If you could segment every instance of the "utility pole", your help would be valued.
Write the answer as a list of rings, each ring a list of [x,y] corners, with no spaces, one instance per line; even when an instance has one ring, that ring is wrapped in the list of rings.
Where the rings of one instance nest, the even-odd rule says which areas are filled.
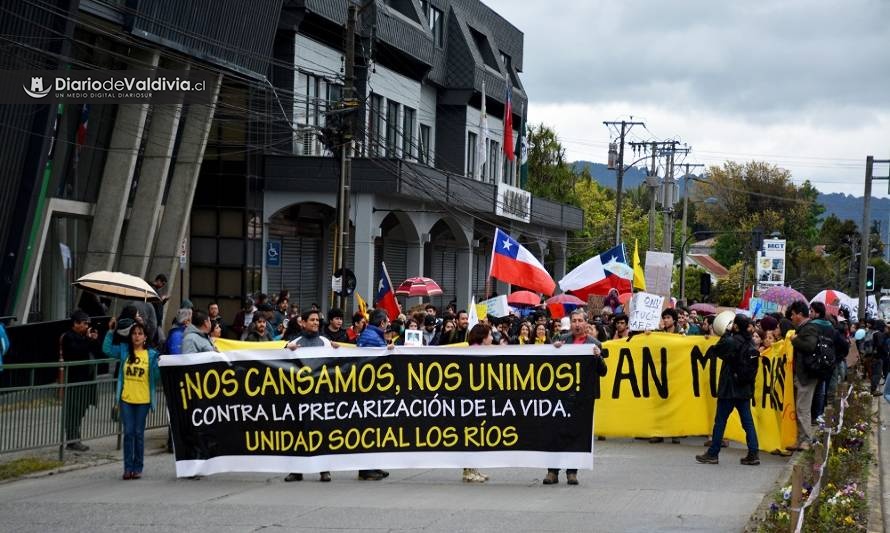
[[[647,142],[630,142],[630,146],[636,150],[641,148],[644,153],[648,151],[651,156],[651,163],[647,174],[646,183],[650,193],[650,206],[648,219],[649,235],[649,243],[648,250],[652,251],[656,250],[655,242],[657,207],[657,196],[656,191],[660,184],[657,174],[656,159],[657,157],[665,147],[673,146],[677,141],[651,141]]]
[[[663,185],[664,222],[662,251],[666,253],[671,253],[673,233],[673,206],[675,202],[674,191],[675,156],[677,153],[688,154],[691,149],[687,147],[682,148],[678,148],[679,141],[671,141],[668,149],[664,151],[667,157],[666,176]]]
[[[620,126],[619,140],[618,159],[616,174],[616,201],[615,224],[615,246],[621,244],[621,217],[624,169],[624,158],[625,136],[633,126],[638,125],[645,127],[644,122],[624,121],[617,122],[613,121],[604,121],[603,124],[607,126]]]
[[[890,164],[890,159],[884,160],[875,160],[873,156],[867,156],[866,161],[866,168],[862,224],[860,230],[860,269],[858,282],[859,292],[859,319],[866,317],[867,304],[866,281],[870,250],[870,232],[871,228],[870,213],[870,204],[873,180],[888,180],[888,191],[890,191],[890,174],[886,177],[875,177],[873,172],[875,163],[884,164]]]
[[[359,7],[351,2],[348,7],[345,46],[344,84],[340,109],[343,114],[337,142],[340,152],[341,171],[338,187],[337,213],[338,217],[334,245],[334,272],[341,272],[341,291],[346,281],[345,270],[350,238],[349,217],[351,186],[351,169],[352,155],[351,151],[354,128],[355,110],[358,105],[355,95],[354,85],[355,75],[355,37]],[[341,294],[338,306],[345,311],[347,296]]]
[[[689,198],[688,182],[690,178],[690,168],[700,167],[704,167],[704,164],[692,164],[686,163],[685,166],[683,195],[684,199],[682,218],[682,233],[681,242],[685,243],[687,239],[687,230],[688,196]],[[686,252],[681,245],[680,272],[680,301],[685,305],[686,301],[685,296],[686,279],[685,278],[685,258]]]

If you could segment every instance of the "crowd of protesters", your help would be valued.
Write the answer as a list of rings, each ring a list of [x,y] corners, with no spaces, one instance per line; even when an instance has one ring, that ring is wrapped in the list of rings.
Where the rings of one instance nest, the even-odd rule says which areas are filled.
[[[90,326],[90,315],[78,309],[72,315],[72,329],[60,342],[60,359],[71,361],[105,355],[119,360],[117,393],[124,427],[124,479],[138,479],[142,475],[145,417],[153,405],[158,356],[216,351],[215,338],[223,337],[251,342],[282,341],[287,348],[348,345],[390,347],[411,342],[425,346],[468,345],[504,345],[594,343],[596,355],[602,342],[651,333],[630,331],[628,316],[617,299],[608,299],[601,311],[589,314],[582,308],[556,319],[544,307],[526,308],[505,317],[482,316],[475,328],[470,328],[470,314],[451,301],[443,310],[431,304],[416,306],[391,321],[381,310],[347,316],[336,307],[323,314],[316,303],[303,313],[285,291],[273,296],[262,294],[247,299],[229,324],[225,323],[215,302],[199,310],[185,299],[166,329],[163,319],[166,300],[154,305],[138,302],[127,305],[111,323],[103,344]],[[794,351],[794,379],[799,441],[791,450],[807,450],[815,440],[815,427],[824,422],[824,410],[838,395],[839,385],[847,379],[847,358],[851,344],[859,351],[861,366],[875,395],[884,394],[890,400],[890,384],[884,381],[890,366],[890,327],[881,320],[864,320],[853,324],[844,310],[834,317],[822,303],[794,302],[782,313],[772,313],[755,320],[738,314],[715,350],[724,362],[718,382],[718,406],[712,438],[707,441],[708,451],[695,459],[706,464],[717,464],[720,448],[728,445],[721,435],[731,410],[737,409],[748,436],[748,455],[741,459],[742,464],[759,465],[756,436],[749,407],[754,383],[738,383],[736,365],[744,364],[745,354],[764,353],[776,342],[790,338]],[[714,316],[681,307],[663,309],[658,331],[676,335],[713,336]],[[88,448],[80,442],[80,420],[91,401],[89,389],[85,388],[80,401],[71,402],[66,433],[69,449],[81,452]],[[834,366],[815,375],[801,362],[828,338],[835,353]],[[489,476],[467,467],[462,478],[469,482],[485,482]],[[380,480],[389,475],[381,469],[359,471],[359,479]],[[544,484],[558,484],[558,469],[549,469]],[[577,471],[567,470],[567,483],[578,484]],[[160,274],[153,284],[162,291],[166,280]],[[286,481],[302,480],[302,474],[291,473]],[[320,481],[330,481],[330,472],[321,472]],[[605,375],[605,363],[597,366],[597,374]],[[650,442],[663,442],[663,437],[651,437]],[[72,372],[71,381],[81,379]]]

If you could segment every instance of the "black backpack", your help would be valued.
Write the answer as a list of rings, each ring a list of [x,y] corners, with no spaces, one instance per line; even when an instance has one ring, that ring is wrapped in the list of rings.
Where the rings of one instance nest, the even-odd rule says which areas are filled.
[[[741,348],[738,355],[734,371],[734,376],[736,384],[743,386],[753,385],[756,379],[759,368],[760,358],[760,354],[754,345],[752,341],[747,341]]]
[[[834,368],[836,358],[836,354],[833,339],[821,334],[818,337],[816,347],[813,353],[807,354],[803,357],[804,368],[810,376],[824,379],[830,375]]]

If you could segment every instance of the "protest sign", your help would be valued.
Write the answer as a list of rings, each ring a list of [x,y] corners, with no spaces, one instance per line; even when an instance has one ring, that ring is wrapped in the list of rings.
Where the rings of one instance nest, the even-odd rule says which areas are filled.
[[[161,370],[173,435],[177,475],[181,477],[235,471],[290,472],[380,468],[497,467],[506,466],[592,468],[592,449],[594,376],[590,346],[513,346],[457,348],[425,347],[421,356],[416,348],[313,348],[233,351],[225,353],[190,354],[161,358]]]
[[[413,347],[418,347],[423,346],[422,333],[420,330],[411,330],[409,329],[404,331],[404,346]]]
[[[644,292],[638,292],[633,295],[631,301],[629,319],[629,327],[631,331],[640,331],[655,330],[659,329],[662,309],[664,302],[664,297]]]
[[[510,313],[510,309],[508,304],[506,295],[500,295],[480,302],[478,306],[485,306],[485,314],[481,314],[478,316],[492,315],[490,316],[501,317],[508,316]]]
[[[673,267],[673,254],[664,252],[646,251],[645,273],[644,271],[647,292],[664,296],[670,296],[671,290]]]

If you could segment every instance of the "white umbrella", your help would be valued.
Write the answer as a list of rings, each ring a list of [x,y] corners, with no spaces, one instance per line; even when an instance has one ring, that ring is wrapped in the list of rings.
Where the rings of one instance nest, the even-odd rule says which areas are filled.
[[[86,291],[101,295],[134,300],[155,301],[161,301],[153,287],[141,278],[120,272],[97,271],[85,275],[76,280],[73,285]]]

